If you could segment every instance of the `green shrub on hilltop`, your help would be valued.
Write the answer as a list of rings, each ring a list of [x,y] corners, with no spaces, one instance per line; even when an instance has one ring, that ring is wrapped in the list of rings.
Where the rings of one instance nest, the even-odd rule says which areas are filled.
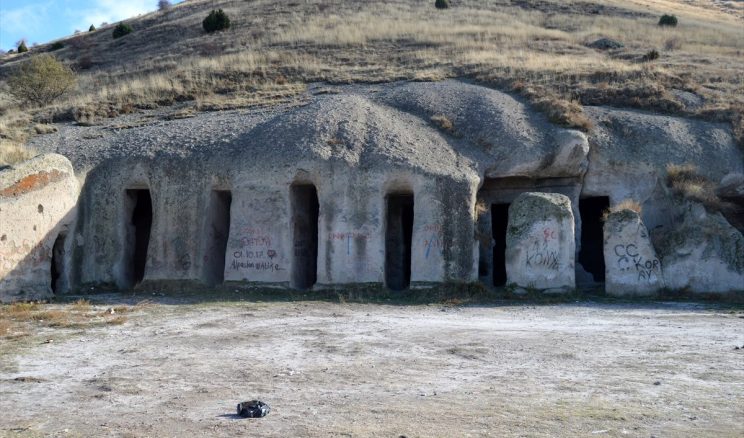
[[[673,27],[677,26],[678,22],[678,20],[676,16],[672,15],[668,15],[664,14],[660,19],[658,23],[659,26],[669,26]]]
[[[659,58],[660,56],[659,52],[655,49],[652,49],[642,56],[642,61],[647,62],[655,60]]]
[[[209,33],[221,30],[228,29],[230,26],[230,20],[226,13],[221,9],[217,10],[212,10],[208,16],[203,20],[203,27],[206,32]]]
[[[28,48],[25,42],[26,41],[22,41],[18,44],[17,51],[19,53],[21,53],[28,52]]]
[[[119,23],[114,29],[113,34],[113,38],[116,39],[124,36],[128,34],[133,32],[133,28],[129,25],[124,23]]]

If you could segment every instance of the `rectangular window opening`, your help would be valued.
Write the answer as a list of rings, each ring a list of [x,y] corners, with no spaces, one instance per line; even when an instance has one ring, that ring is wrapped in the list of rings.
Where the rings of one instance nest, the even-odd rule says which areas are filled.
[[[224,277],[225,264],[230,225],[230,220],[232,197],[231,191],[225,190],[212,190],[210,196],[208,208],[206,240],[204,259],[203,281],[208,285],[213,286],[223,283]]]
[[[414,196],[410,194],[392,194],[387,196],[385,238],[385,280],[388,288],[394,290],[403,290],[409,287],[411,278],[411,257],[414,214]]]
[[[309,289],[317,282],[318,235],[319,205],[317,190],[315,185],[291,185],[291,197],[293,244],[292,284],[295,289]]]

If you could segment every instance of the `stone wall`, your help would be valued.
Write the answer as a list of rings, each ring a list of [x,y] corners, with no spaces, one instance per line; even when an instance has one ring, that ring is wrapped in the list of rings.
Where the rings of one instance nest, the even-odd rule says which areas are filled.
[[[59,155],[47,155],[1,172],[0,201],[3,300],[50,298],[53,284],[58,292],[86,285],[112,285],[126,290],[142,282],[184,280],[211,286],[222,284],[308,289],[364,284],[402,290],[451,281],[470,282],[477,280],[478,245],[476,206],[476,182],[404,170],[351,172],[304,165],[302,169],[266,174],[231,168],[221,174],[211,167],[189,168],[180,163],[111,162],[86,175],[86,183],[78,199],[78,184],[68,161]],[[703,207],[689,204],[681,225],[670,228],[652,243],[639,215],[627,210],[610,214],[604,226],[607,293],[617,295],[653,295],[665,286],[696,292],[730,292],[740,290],[744,274],[744,238],[721,215],[708,213]],[[542,184],[547,189],[569,193],[521,192],[526,189],[507,184],[479,192],[479,199],[511,201],[506,231],[506,284],[519,288],[558,292],[575,288],[576,208],[580,185],[571,178],[550,180]]]
[[[408,171],[370,172],[329,171],[326,167],[307,163],[302,170],[271,173],[237,169],[184,169],[184,178],[177,178],[182,163],[155,164],[140,162],[124,166],[108,165],[88,174],[83,195],[76,251],[78,284],[112,284],[120,288],[130,288],[140,281],[187,280],[205,284],[217,284],[222,281],[234,284],[306,289],[344,284],[365,284],[386,285],[386,240],[390,239],[387,219],[388,197],[404,192],[412,198],[413,218],[408,238],[410,266],[406,287],[420,287],[435,282],[454,281],[467,282],[476,280],[476,254],[473,213],[475,183]],[[148,190],[152,205],[150,237],[146,254],[144,279],[133,278],[132,243],[136,234],[133,215],[135,208],[128,192]],[[216,236],[224,235],[223,226],[229,230],[223,244],[215,243]],[[217,196],[230,198],[229,204],[215,200]],[[219,262],[220,250],[225,257]]]

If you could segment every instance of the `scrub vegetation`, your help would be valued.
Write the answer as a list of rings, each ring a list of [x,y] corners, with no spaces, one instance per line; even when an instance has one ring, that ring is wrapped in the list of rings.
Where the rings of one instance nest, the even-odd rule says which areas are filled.
[[[452,1],[448,9],[437,9],[432,1],[309,0],[304,2],[191,0],[126,21],[136,30],[124,38],[112,39],[113,25],[100,26],[98,31],[62,38],[63,47],[54,51],[57,57],[77,71],[78,87],[64,99],[35,109],[24,109],[18,101],[0,96],[0,151],[18,148],[32,132],[30,127],[38,120],[77,121],[92,125],[102,118],[179,103],[197,112],[282,103],[303,92],[307,83],[319,81],[341,83],[413,80],[434,81],[458,76],[522,95],[556,123],[589,131],[592,124],[581,108],[585,105],[611,105],[651,110],[731,123],[740,138],[744,132],[744,25],[744,4],[697,0],[683,3],[660,0],[575,1],[571,0],[511,1],[471,0]],[[24,52],[0,56],[0,88],[7,95],[7,78],[26,61],[50,49],[55,41]],[[208,34],[201,25],[211,10],[221,10],[231,19],[229,29]],[[624,47],[604,50],[588,47],[599,38],[618,40]],[[677,26],[659,26],[660,17],[674,11]]]
[[[717,184],[699,173],[697,167],[691,164],[676,165],[672,164],[667,166],[667,185],[675,195],[684,199],[701,203],[711,210],[718,211],[723,210],[728,206],[715,194],[715,189]]]
[[[637,201],[633,199],[625,199],[617,204],[603,211],[601,218],[602,222],[606,221],[611,213],[619,212],[625,210],[630,210],[640,215],[642,211],[642,205]]]
[[[96,306],[83,298],[73,302],[64,304],[54,304],[31,302],[21,302],[4,305],[0,305],[0,339],[12,340],[24,338],[32,335],[42,327],[77,329],[106,325],[120,325],[127,321],[126,314],[136,311],[145,305],[122,305],[111,307]]]

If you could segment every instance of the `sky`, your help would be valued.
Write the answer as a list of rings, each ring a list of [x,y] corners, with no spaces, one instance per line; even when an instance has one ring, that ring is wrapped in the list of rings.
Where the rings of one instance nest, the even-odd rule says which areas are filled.
[[[61,37],[73,34],[75,30],[82,30],[87,31],[91,24],[98,26],[103,22],[112,23],[157,9],[157,0],[0,0],[0,49],[8,50],[15,48],[16,42],[23,38],[27,40],[28,44],[37,43],[45,43]],[[181,0],[172,0],[171,3],[179,3]]]

